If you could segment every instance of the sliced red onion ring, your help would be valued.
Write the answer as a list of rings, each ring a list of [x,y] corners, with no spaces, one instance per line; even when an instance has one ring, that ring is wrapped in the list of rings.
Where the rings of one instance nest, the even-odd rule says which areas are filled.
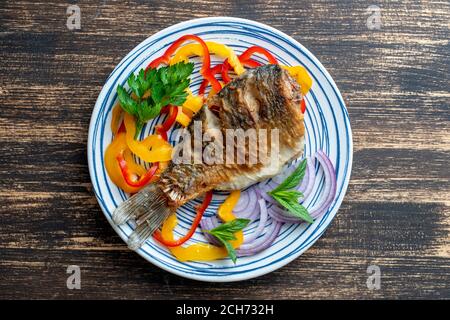
[[[269,247],[273,242],[277,236],[283,223],[301,223],[305,221],[292,215],[286,210],[278,205],[267,193],[275,188],[279,184],[274,179],[273,181],[260,183],[247,190],[243,200],[241,198],[233,211],[238,218],[247,218],[253,220],[257,220],[259,215],[260,221],[254,232],[244,239],[245,241],[237,251],[238,256],[243,256],[252,255],[261,251]],[[315,219],[324,214],[328,209],[333,201],[336,194],[336,177],[335,170],[330,160],[323,151],[318,150],[315,157],[324,169],[325,184],[323,194],[319,202],[313,209],[309,210],[311,216]],[[304,195],[302,202],[307,201],[313,190],[316,176],[315,175],[314,161],[310,158],[307,158],[307,166],[305,176],[297,190],[301,191]],[[209,230],[218,226],[220,224],[216,216],[203,218],[200,224],[202,229]],[[274,220],[266,232],[262,237],[258,238],[262,233],[265,225],[268,219]],[[212,235],[205,233],[205,236],[212,244],[221,245]],[[266,205],[265,200],[272,204],[268,207]]]
[[[325,179],[325,186],[321,200],[319,202],[313,209],[309,210],[311,217],[315,219],[319,217],[325,213],[328,209],[333,201],[336,194],[336,177],[335,170],[330,160],[323,151],[319,150],[316,154],[317,159],[323,167]]]
[[[308,197],[313,189],[315,180],[315,172],[314,163],[312,159],[308,157],[306,160],[307,161],[306,166],[306,170],[305,175],[300,185],[296,189],[303,193],[303,197],[300,202],[301,203]],[[279,176],[273,178],[269,183],[265,181],[258,184],[257,186],[259,190],[260,195],[268,202],[274,204],[279,204],[267,193],[274,189],[280,184],[274,180]],[[284,178],[280,183],[295,170],[291,170],[288,174],[283,174]]]
[[[286,223],[300,223],[304,222],[303,220],[294,216],[284,209],[280,207],[277,205],[272,205],[266,210],[268,211],[268,215],[273,219],[279,222]]]
[[[260,214],[260,208],[258,204],[255,209],[255,210],[246,218],[251,220],[254,221],[258,219]],[[258,198],[259,199],[260,199],[259,195]]]
[[[233,212],[239,212],[247,209],[248,205],[249,207],[250,200],[252,197],[253,192],[252,187],[244,191],[242,191],[240,195],[240,197],[237,203],[233,209]]]
[[[323,151],[318,151],[315,156],[323,168],[325,179],[325,188],[321,199],[318,204],[312,209],[309,212],[312,218],[316,219],[326,212],[334,199],[336,192],[336,180],[334,168],[330,160]],[[290,223],[298,223],[305,222],[301,219],[295,217],[286,210],[282,208],[279,205],[275,204],[268,208],[268,213],[275,221]],[[305,173],[305,180],[308,174],[308,181],[304,192],[305,198],[301,203],[307,201],[312,193],[315,181],[315,171],[312,159],[307,159],[307,173]]]
[[[246,256],[255,254],[269,247],[274,241],[278,235],[282,225],[282,223],[277,222],[273,221],[264,235],[250,243],[241,245],[241,247],[236,250],[237,256]]]
[[[204,217],[200,222],[200,226],[202,230],[209,230],[213,229],[219,225],[219,222],[216,216],[213,216],[209,217]],[[207,240],[212,244],[216,245],[220,245],[220,242],[212,235],[206,232],[202,232]]]
[[[276,201],[267,193],[272,190],[277,186],[273,187],[265,182],[261,182],[254,188],[258,188],[258,192],[261,197],[265,200],[270,203],[276,203]]]
[[[233,213],[239,218],[244,218],[257,217],[254,212],[257,211],[259,212],[258,199],[258,195],[254,187],[252,187],[241,193],[241,197],[236,205],[233,210]]]
[[[260,210],[260,214],[258,226],[256,228],[253,233],[252,233],[248,236],[244,237],[244,243],[249,243],[256,239],[261,234],[264,229],[268,216],[266,203],[264,199],[259,199],[258,202]]]
[[[308,156],[307,161],[306,170],[305,175],[302,182],[298,188],[296,189],[304,194],[303,195],[303,196],[301,203],[305,201],[308,198],[312,191],[314,186],[316,175],[315,177],[315,172],[314,161],[310,158]]]

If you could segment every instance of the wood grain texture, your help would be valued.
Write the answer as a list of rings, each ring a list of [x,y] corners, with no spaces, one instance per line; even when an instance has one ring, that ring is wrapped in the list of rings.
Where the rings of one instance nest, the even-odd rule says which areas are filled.
[[[255,298],[343,298],[358,299],[381,298],[450,298],[450,112],[449,71],[450,6],[448,1],[304,1],[117,1],[105,0],[76,2],[81,9],[81,30],[71,31],[66,28],[66,8],[72,1],[7,1],[0,3],[0,185],[0,298],[141,298],[156,299],[183,298],[232,299]],[[207,284],[183,279],[156,268],[128,249],[106,222],[93,194],[86,161],[86,145],[89,120],[96,99],[106,78],[123,56],[148,36],[179,21],[221,14],[252,19],[268,24],[292,36],[312,51],[330,72],[341,91],[348,106],[354,137],[354,165],[349,189],[339,213],[322,238],[302,256],[282,269],[259,278],[237,284]],[[66,289],[66,267],[72,264],[80,265],[82,272],[82,290]],[[369,30],[366,25],[367,7],[371,4],[381,7],[382,30]],[[381,290],[367,290],[367,268],[372,263],[381,267]]]

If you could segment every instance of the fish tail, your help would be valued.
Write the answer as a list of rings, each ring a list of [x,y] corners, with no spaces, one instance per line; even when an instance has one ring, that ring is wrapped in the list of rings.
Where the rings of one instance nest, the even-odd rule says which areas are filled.
[[[137,227],[131,235],[127,243],[130,249],[135,250],[139,249],[144,243],[161,225],[174,210],[173,207],[168,206],[168,199],[162,190],[156,184],[150,184],[119,205],[115,210],[112,217],[114,222],[118,225],[124,224],[131,219],[135,219]]]

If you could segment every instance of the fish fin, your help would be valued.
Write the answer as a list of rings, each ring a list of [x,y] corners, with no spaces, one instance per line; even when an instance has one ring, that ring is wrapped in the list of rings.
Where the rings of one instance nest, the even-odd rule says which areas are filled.
[[[127,242],[128,247],[132,250],[137,250],[144,244],[146,240],[152,236],[152,235],[159,227],[168,217],[173,211],[167,207],[164,207],[156,213],[150,216],[150,218],[139,225],[136,228],[130,236]]]
[[[175,210],[168,205],[168,200],[163,191],[157,186],[153,184],[150,184],[128,199],[119,205],[115,210],[112,217],[114,222],[118,225],[123,224],[133,218],[136,222],[137,227],[130,236],[128,242],[128,246],[133,250],[139,249],[143,244],[166,219]]]

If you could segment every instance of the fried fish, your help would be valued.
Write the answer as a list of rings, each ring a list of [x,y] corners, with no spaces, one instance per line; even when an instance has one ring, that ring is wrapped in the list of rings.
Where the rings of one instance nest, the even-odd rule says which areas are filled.
[[[138,249],[143,243],[161,224],[166,218],[180,206],[212,189],[225,190],[241,189],[278,174],[286,163],[300,156],[303,151],[304,141],[304,132],[303,115],[299,107],[302,97],[298,83],[283,69],[276,65],[267,65],[249,70],[229,83],[218,93],[209,98],[203,107],[193,118],[183,138],[183,143],[194,149],[188,161],[179,162],[174,160],[162,174],[158,182],[149,185],[123,203],[114,211],[113,218],[116,224],[121,224],[132,218],[136,220],[138,226],[131,236],[128,243],[131,249]],[[200,142],[200,149],[196,148],[196,130],[199,124],[202,136],[206,134],[215,137],[214,141],[219,148],[214,148],[209,157],[214,159],[213,163],[204,158],[209,142]],[[263,161],[251,161],[261,156],[263,149],[271,155]],[[251,140],[251,136],[248,132],[255,133],[257,143]],[[266,143],[262,143],[261,136],[267,137]],[[238,145],[237,140],[244,141],[243,145]],[[219,152],[221,146],[227,152]],[[247,139],[241,135],[247,135]]]

